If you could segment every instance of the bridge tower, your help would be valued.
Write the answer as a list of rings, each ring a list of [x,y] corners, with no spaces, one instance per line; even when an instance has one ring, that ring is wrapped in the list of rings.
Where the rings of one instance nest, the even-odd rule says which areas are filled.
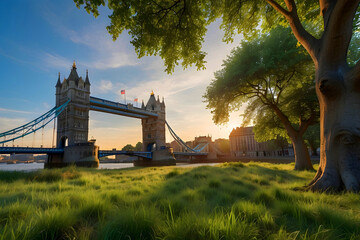
[[[85,81],[77,74],[75,60],[74,62],[71,71],[67,79],[65,77],[62,83],[60,81],[60,73],[56,87],[56,106],[58,107],[70,99],[70,101],[66,109],[58,116],[57,127],[57,147],[73,146],[75,144],[88,141],[88,133],[90,101],[90,84],[87,71]]]
[[[176,165],[175,158],[171,149],[166,148],[165,129],[165,104],[164,99],[160,102],[159,95],[156,100],[154,93],[152,92],[146,106],[143,102],[141,109],[155,113],[159,116],[155,117],[151,117],[142,119],[143,149],[143,151],[148,152],[152,152],[152,160],[140,159],[134,162],[134,166],[157,166]]]
[[[57,118],[57,139],[56,144],[57,148],[64,148],[64,155],[49,155],[47,163],[47,167],[59,167],[74,164],[82,166],[98,166],[98,147],[96,146],[94,141],[88,141],[89,118],[90,102],[90,83],[87,71],[85,80],[77,74],[75,60],[68,78],[64,78],[63,82],[60,81],[60,72],[56,86],[56,105],[57,107],[69,100],[71,100],[66,108]]]
[[[164,99],[160,103],[159,95],[156,101],[153,91],[146,105],[142,105],[142,109],[158,114],[158,117],[142,119],[143,144],[143,151],[151,151],[163,149],[166,147],[165,134],[165,106]]]

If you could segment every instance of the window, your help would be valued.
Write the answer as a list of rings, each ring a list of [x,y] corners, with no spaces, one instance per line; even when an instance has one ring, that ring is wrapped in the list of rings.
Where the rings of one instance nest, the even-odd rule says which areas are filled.
[[[76,115],[80,116],[84,116],[85,112],[84,114],[84,111],[80,110],[76,110]]]

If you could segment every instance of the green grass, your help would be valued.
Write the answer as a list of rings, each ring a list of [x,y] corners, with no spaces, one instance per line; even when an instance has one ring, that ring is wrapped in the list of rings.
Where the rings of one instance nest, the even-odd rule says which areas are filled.
[[[307,192],[298,190],[311,180],[316,172],[310,171],[293,171],[293,164],[274,165],[266,163],[225,163],[214,167],[182,168],[177,167],[137,168],[118,170],[101,170],[70,167],[62,169],[44,170],[29,173],[19,172],[0,172],[0,240],[5,239],[314,239],[360,239],[360,194],[342,193],[333,194]]]

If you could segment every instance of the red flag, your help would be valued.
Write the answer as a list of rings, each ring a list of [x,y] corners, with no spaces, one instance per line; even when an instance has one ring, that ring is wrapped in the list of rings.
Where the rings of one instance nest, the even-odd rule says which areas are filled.
[[[125,90],[121,90],[121,95],[125,94]]]
[[[134,102],[138,102],[138,98],[136,98],[135,97]]]

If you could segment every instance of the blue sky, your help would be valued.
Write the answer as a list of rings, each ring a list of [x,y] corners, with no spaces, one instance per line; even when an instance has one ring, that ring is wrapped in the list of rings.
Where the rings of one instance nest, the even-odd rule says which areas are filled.
[[[158,95],[165,98],[167,120],[178,135],[184,140],[192,140],[196,136],[209,134],[215,138],[227,138],[232,128],[241,125],[240,113],[233,113],[227,126],[216,126],[211,119],[210,110],[206,109],[202,97],[207,86],[213,78],[213,72],[220,69],[223,60],[240,41],[240,36],[232,44],[226,44],[221,41],[223,34],[219,29],[220,21],[209,26],[203,48],[208,54],[206,58],[206,70],[198,71],[194,68],[184,70],[179,66],[172,75],[165,74],[162,60],[158,57],[145,57],[138,59],[130,42],[131,37],[124,32],[115,43],[105,29],[109,23],[108,10],[103,8],[96,19],[84,10],[79,10],[71,0],[58,1],[42,0],[5,0],[0,3],[0,132],[13,128],[32,120],[52,108],[55,103],[55,86],[59,71],[62,79],[68,77],[73,60],[76,61],[78,74],[84,77],[88,68],[91,85],[91,95],[114,101],[123,101],[119,91],[125,88],[128,101],[137,98],[146,102],[152,89]],[[97,138],[97,143],[102,149],[111,148],[120,148],[128,143],[134,144],[142,138],[140,120],[90,111],[90,130],[89,137]],[[51,146],[51,127],[44,129],[44,138],[40,132],[35,137],[35,145]],[[34,145],[34,137],[28,137],[22,141],[29,146]],[[168,133],[167,142],[173,141]],[[23,143],[19,140],[15,145]]]

